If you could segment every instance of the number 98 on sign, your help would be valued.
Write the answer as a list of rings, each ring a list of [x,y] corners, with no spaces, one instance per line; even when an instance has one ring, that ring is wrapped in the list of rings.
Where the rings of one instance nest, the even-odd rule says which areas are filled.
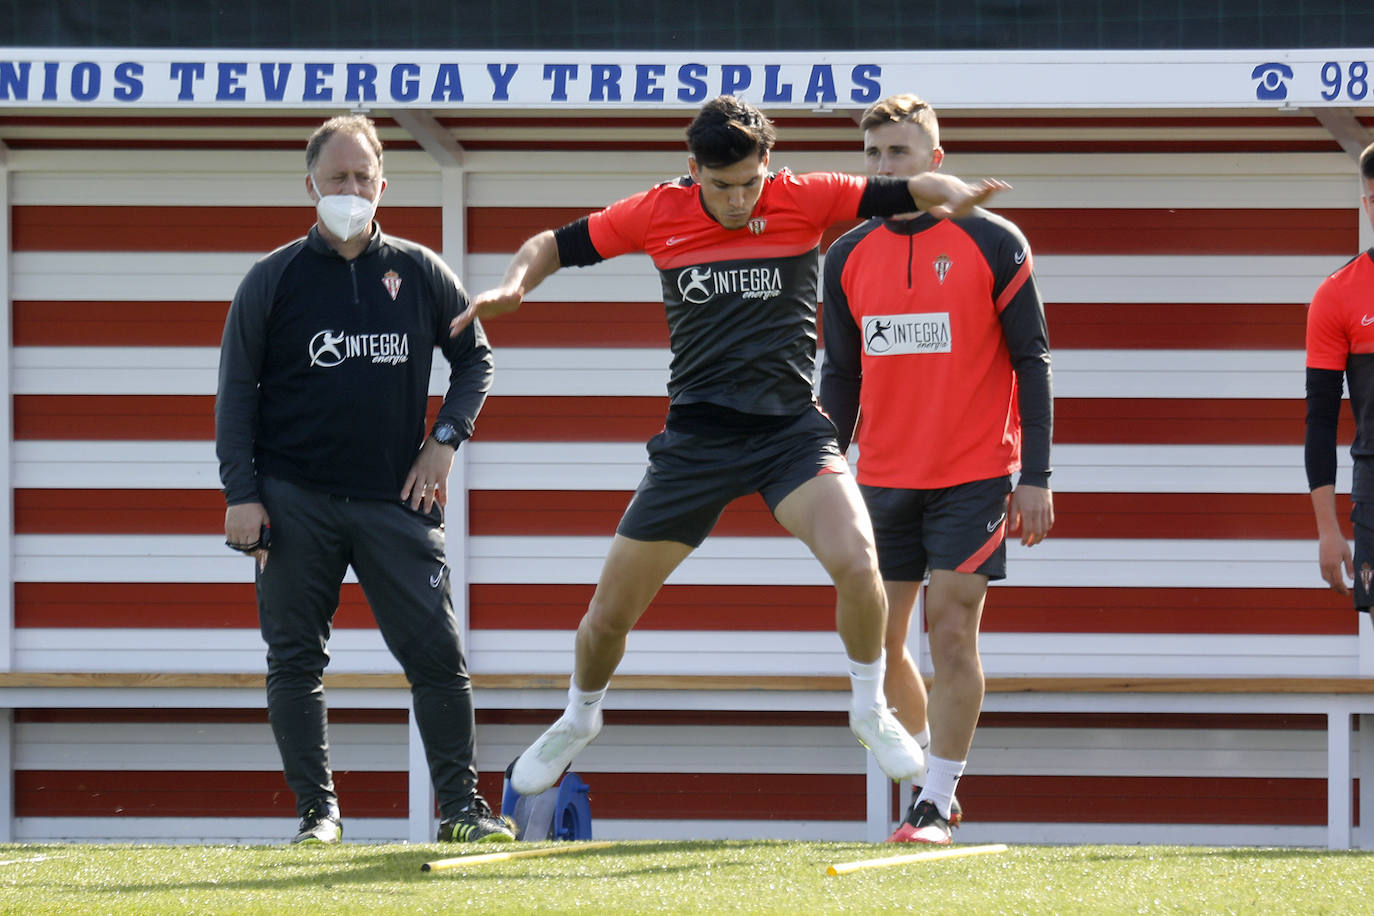
[[[1352,100],[1364,100],[1369,93],[1369,65],[1363,61],[1354,61],[1346,65],[1333,61],[1327,61],[1321,67],[1322,99],[1330,101],[1340,98]]]

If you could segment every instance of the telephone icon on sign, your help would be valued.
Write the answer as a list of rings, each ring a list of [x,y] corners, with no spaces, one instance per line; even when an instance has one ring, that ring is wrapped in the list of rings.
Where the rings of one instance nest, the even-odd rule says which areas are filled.
[[[1267,101],[1280,101],[1286,99],[1288,94],[1287,81],[1293,78],[1293,69],[1285,64],[1274,62],[1259,64],[1252,71],[1251,78],[1258,81],[1256,88],[1256,99]]]

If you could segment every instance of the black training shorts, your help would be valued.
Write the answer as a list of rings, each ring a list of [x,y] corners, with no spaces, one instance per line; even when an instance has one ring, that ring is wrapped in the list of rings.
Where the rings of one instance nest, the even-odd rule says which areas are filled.
[[[647,443],[649,466],[616,530],[621,536],[644,541],[672,540],[696,547],[703,542],[730,501],[758,491],[772,511],[790,493],[813,478],[826,473],[849,473],[848,464],[837,447],[835,427],[818,409],[810,408],[779,429],[768,431],[723,431],[709,435],[666,428]]]
[[[933,569],[982,574],[992,581],[1006,578],[1005,538],[1009,495],[1012,490],[1010,477],[1002,477],[928,490],[860,486],[873,523],[880,570],[884,579],[894,581],[920,581]]]

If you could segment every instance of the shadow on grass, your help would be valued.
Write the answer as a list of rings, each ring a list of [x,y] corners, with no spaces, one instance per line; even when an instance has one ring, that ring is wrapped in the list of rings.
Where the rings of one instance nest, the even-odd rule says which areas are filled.
[[[238,871],[258,870],[259,877],[219,877],[190,880],[143,881],[103,885],[104,892],[147,893],[176,890],[251,891],[291,891],[400,882],[473,881],[504,881],[515,877],[508,866],[517,865],[519,880],[526,882],[559,881],[599,881],[618,878],[657,877],[696,870],[696,863],[664,864],[663,857],[674,854],[710,853],[712,871],[723,872],[733,864],[715,858],[733,848],[747,849],[758,845],[742,841],[704,842],[627,843],[623,846],[567,852],[547,857],[534,857],[427,872],[420,870],[424,863],[443,859],[546,847],[541,844],[463,847],[425,846],[366,847],[345,845],[338,847],[283,847],[279,859],[262,865],[243,864]],[[600,860],[602,865],[594,874],[572,875],[557,866],[541,873],[539,863],[573,863]],[[604,860],[613,856],[618,864],[610,865]]]
[[[1127,851],[1106,849],[1082,854],[1077,852],[1097,848],[1088,846],[1067,846],[1062,848],[1068,851],[1074,851],[1070,858],[1088,862],[1137,861],[1142,859],[1161,860],[1211,860],[1224,859],[1252,861],[1257,858],[1277,861],[1311,859],[1322,859],[1327,857],[1348,855],[1352,856],[1369,855],[1369,850],[1331,850],[1320,848],[1272,847],[1196,847],[1152,846],[1132,847]]]

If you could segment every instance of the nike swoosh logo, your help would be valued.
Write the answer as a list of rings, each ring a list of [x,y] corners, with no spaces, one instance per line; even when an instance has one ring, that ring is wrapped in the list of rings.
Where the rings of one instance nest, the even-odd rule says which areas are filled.
[[[987,523],[987,531],[992,534],[1002,523],[1007,516],[1004,514],[997,519],[991,522]]]
[[[1361,322],[1362,326],[1368,326],[1374,323],[1374,319],[1367,315],[1362,316]]]
[[[676,236],[668,238],[665,243],[667,247],[671,247],[681,243],[687,241],[687,237],[679,237]]]
[[[1028,252],[1024,249],[1020,249],[1014,257],[1015,263],[1022,264],[1025,260]]]
[[[439,572],[429,578],[429,583],[432,588],[438,588],[443,579],[444,569],[441,568]]]

